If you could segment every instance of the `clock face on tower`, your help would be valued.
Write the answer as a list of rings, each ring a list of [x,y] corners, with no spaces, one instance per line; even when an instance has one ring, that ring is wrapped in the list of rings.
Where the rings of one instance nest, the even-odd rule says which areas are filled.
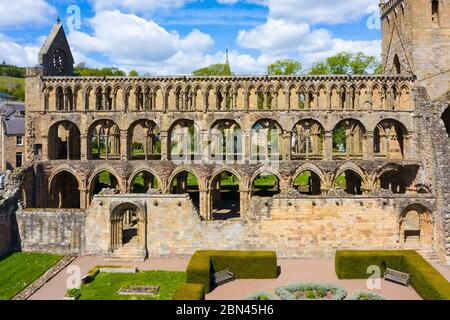
[[[66,55],[63,49],[54,49],[52,60],[53,66],[57,72],[58,73],[60,74],[64,72],[66,68]]]

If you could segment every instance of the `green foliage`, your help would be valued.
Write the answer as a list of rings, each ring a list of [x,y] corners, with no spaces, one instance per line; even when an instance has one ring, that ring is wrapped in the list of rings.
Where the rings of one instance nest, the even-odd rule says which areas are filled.
[[[187,283],[203,284],[207,294],[212,290],[210,280],[212,274],[218,271],[229,269],[234,275],[235,279],[272,279],[277,278],[277,257],[275,252],[263,251],[197,251],[192,257],[187,269]]]
[[[375,68],[374,73],[375,75],[379,75],[383,74],[384,70],[383,64],[382,63],[378,63]]]
[[[171,300],[172,296],[179,284],[185,282],[185,272],[154,271],[143,271],[133,274],[109,273],[100,273],[92,282],[81,286],[81,300]],[[122,288],[131,286],[159,286],[160,290],[156,296],[132,295],[119,295],[117,292]]]
[[[256,292],[247,297],[245,300],[254,301],[261,301],[276,300],[274,296],[269,293],[265,292]]]
[[[385,298],[381,296],[371,292],[360,290],[355,292],[347,299],[350,300],[362,300],[366,301],[373,300],[378,300],[378,301],[382,300],[386,300]]]
[[[23,290],[42,275],[63,257],[59,255],[35,253],[30,253],[18,252],[20,253],[15,253],[0,260],[0,300],[7,300],[11,299]]]
[[[337,285],[326,283],[299,283],[283,286],[277,287],[274,292],[283,300],[291,301],[299,299],[297,293],[304,293],[307,299],[311,299],[318,300],[327,298],[328,293],[331,293],[332,297],[331,300],[342,300],[347,296],[347,291],[342,287]]]
[[[388,268],[410,274],[410,283],[421,297],[426,300],[450,300],[450,283],[433,267],[422,257],[416,251],[336,251],[335,267],[336,273],[339,279],[366,279],[370,276],[367,273],[367,268],[374,265],[380,267],[383,273]]]
[[[325,62],[317,62],[310,68],[309,74],[314,75],[320,75],[333,74],[337,75],[342,74],[367,74],[372,72],[376,74],[382,73],[378,60],[375,56],[368,56],[361,52],[355,53],[346,52],[344,51],[332,56],[328,57]]]
[[[139,75],[139,73],[135,70],[131,70],[128,75],[130,77],[138,77]]]
[[[228,65],[224,64],[214,64],[207,67],[196,70],[193,73],[194,76],[229,76],[233,75]]]
[[[338,125],[333,132],[333,150],[336,151],[337,151],[340,144],[346,144],[346,130],[342,125]]]
[[[179,284],[174,294],[173,295],[172,300],[187,301],[205,300],[205,287],[201,284],[194,284],[183,283]]]
[[[0,74],[0,92],[2,92],[6,93],[14,98],[15,100],[20,101],[24,101],[25,99],[25,79],[21,78],[5,76],[1,76],[1,72]]]
[[[7,65],[4,61],[1,65],[0,63],[0,76],[10,77],[15,78],[25,78],[25,72],[26,74],[25,68],[18,67],[14,65]]]
[[[67,290],[67,291],[65,295],[67,297],[73,298],[77,298],[80,297],[81,293],[81,290],[76,288],[72,289]]]
[[[283,60],[279,60],[272,64],[267,67],[267,74],[272,76],[281,75],[296,75],[300,73],[302,69],[302,65],[301,62],[291,59],[285,59]]]
[[[92,77],[110,76],[114,76],[118,77],[127,75],[123,71],[119,69],[114,67],[98,69],[85,67],[87,66],[83,63],[78,65],[74,68],[74,73],[81,76],[85,77],[94,76]]]
[[[331,73],[327,63],[321,62],[317,62],[313,64],[309,72],[310,75],[326,75]]]

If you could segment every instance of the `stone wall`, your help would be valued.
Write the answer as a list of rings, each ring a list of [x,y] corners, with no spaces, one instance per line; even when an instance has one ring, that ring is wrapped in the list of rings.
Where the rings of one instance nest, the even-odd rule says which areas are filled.
[[[375,198],[371,197],[347,198],[338,197],[324,199],[320,197],[298,198],[284,198],[280,196],[273,198],[261,199],[253,198],[250,207],[261,209],[260,214],[253,211],[254,215],[243,219],[220,221],[201,221],[188,196],[174,195],[130,195],[126,197],[118,195],[96,196],[91,208],[87,210],[86,229],[86,249],[83,254],[100,255],[107,255],[111,253],[111,218],[116,209],[128,202],[135,205],[147,221],[145,237],[146,248],[150,257],[163,256],[190,255],[196,250],[203,249],[274,250],[282,257],[330,257],[339,249],[396,249],[401,247],[399,227],[400,215],[407,206],[414,203],[426,203],[430,210],[434,210],[434,201],[431,197]]]
[[[85,244],[84,228],[85,222],[85,212],[77,210],[49,209],[50,210],[42,209],[28,210],[17,210],[17,220],[20,238],[19,239],[21,249],[25,251],[31,251],[57,253],[68,254],[68,253],[81,254]]]

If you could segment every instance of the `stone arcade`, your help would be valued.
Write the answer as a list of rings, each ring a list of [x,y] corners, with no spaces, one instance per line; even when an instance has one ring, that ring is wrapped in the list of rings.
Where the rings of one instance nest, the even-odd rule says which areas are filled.
[[[450,185],[449,94],[449,62],[445,52],[449,52],[449,1],[439,1],[437,13],[435,1],[393,0],[381,4],[383,32],[383,59],[386,75],[254,77],[73,77],[73,59],[62,25],[56,23],[39,55],[40,66],[26,70],[26,155],[29,166],[20,173],[22,206],[16,213],[21,244],[24,249],[99,255],[147,257],[190,254],[198,249],[271,249],[286,257],[332,256],[336,249],[412,248],[435,251],[443,262],[450,256]],[[269,189],[259,190],[254,181],[269,178],[276,183]],[[237,185],[230,194],[224,194],[223,173]],[[307,173],[307,186],[299,186],[296,178]],[[337,129],[345,136],[338,145],[333,138]],[[429,43],[442,54],[429,51]]]

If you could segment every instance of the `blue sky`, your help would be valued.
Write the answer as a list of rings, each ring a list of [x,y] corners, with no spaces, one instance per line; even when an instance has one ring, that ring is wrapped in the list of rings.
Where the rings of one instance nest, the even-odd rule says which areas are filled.
[[[83,62],[92,67],[114,66],[127,70],[136,69],[142,74],[188,74],[200,67],[223,62],[226,48],[230,49],[230,59],[233,71],[238,74],[263,74],[267,65],[281,58],[293,58],[302,61],[306,68],[316,61],[320,61],[339,51],[360,51],[378,56],[381,50],[379,25],[375,23],[378,0],[165,0],[84,0],[78,1],[62,0],[0,0],[0,60],[24,66],[37,64],[37,53],[55,21],[57,17],[61,17],[77,64]]]

